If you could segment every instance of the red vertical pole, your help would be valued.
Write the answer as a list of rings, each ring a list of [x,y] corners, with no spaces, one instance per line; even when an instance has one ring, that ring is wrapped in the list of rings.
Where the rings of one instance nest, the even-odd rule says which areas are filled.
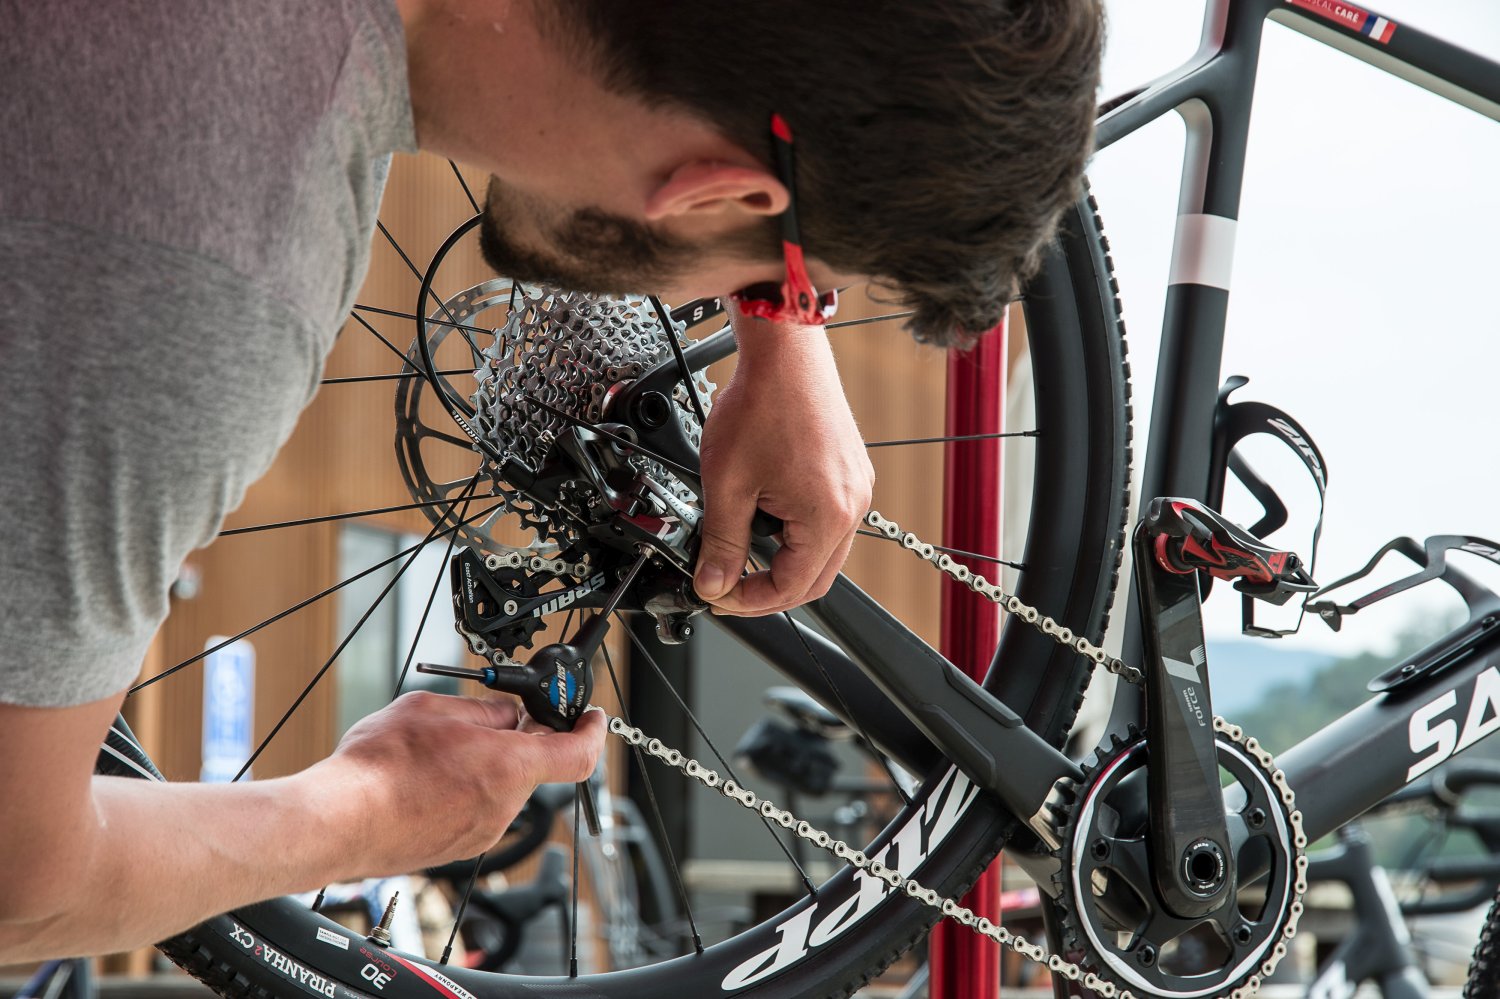
[[[944,546],[995,556],[1000,555],[1002,439],[950,442],[945,447]],[[1003,321],[968,352],[951,354],[948,361],[945,435],[999,434],[1003,428],[1006,370],[1006,329]],[[946,919],[935,927],[929,941],[929,999],[998,999],[1000,947],[989,939]],[[941,653],[975,679],[981,679],[989,667],[999,636],[1000,608],[951,580],[944,580],[941,605]],[[1000,860],[995,860],[961,902],[979,915],[1000,924]],[[993,578],[994,565],[969,563],[971,568]]]

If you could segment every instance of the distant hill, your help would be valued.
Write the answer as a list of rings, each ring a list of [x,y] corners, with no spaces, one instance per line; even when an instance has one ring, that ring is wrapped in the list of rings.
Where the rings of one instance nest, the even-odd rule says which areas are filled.
[[[1288,646],[1277,640],[1229,639],[1209,641],[1207,645],[1212,701],[1215,712],[1233,721],[1239,721],[1244,714],[1259,705],[1266,691],[1279,686],[1302,686],[1337,660],[1334,655]]]

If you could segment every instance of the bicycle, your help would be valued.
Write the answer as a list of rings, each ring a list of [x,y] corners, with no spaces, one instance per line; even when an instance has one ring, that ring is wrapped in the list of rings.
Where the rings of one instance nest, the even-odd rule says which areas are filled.
[[[1232,724],[1215,722],[1194,628],[1198,563],[1151,570],[1158,537],[1239,548],[1249,588],[1282,598],[1307,581],[1282,575],[1288,553],[1265,550],[1197,503],[1154,502],[1145,511],[1159,532],[1138,537],[1135,566],[1157,591],[1128,616],[1118,657],[1100,648],[1127,535],[1130,401],[1117,293],[1095,203],[1084,199],[1066,216],[1058,245],[1024,293],[1036,390],[1033,512],[1016,583],[1002,592],[974,572],[970,553],[946,553],[875,514],[869,527],[1010,611],[989,676],[972,683],[846,578],[810,611],[824,635],[782,617],[718,622],[922,781],[893,823],[864,849],[829,843],[788,813],[620,720],[611,727],[641,755],[657,758],[836,853],[846,867],[783,913],[727,940],[651,967],[544,983],[556,995],[658,996],[671,990],[760,996],[849,994],[946,914],[1099,993],[1190,997],[1244,994],[1275,966],[1296,926],[1307,842],[1323,837],[1468,743],[1453,713],[1482,700],[1497,655],[1487,614],[1496,602],[1447,563],[1442,543],[1427,553],[1427,568],[1471,596],[1471,621],[1394,672],[1378,697],[1273,760]],[[664,640],[686,638],[697,609],[682,572],[690,565],[695,435],[706,413],[701,371],[733,350],[724,332],[682,345],[678,329],[718,313],[718,303],[691,303],[671,312],[648,298],[604,303],[492,281],[437,299],[430,267],[418,299],[416,345],[401,355],[407,481],[434,521],[428,540],[456,539],[494,582],[488,601],[458,608],[473,650],[493,659],[481,678],[521,690],[508,654],[534,634],[519,609],[632,606],[655,617]],[[1101,149],[1174,109],[1187,121],[1190,150],[1142,496],[1210,499],[1227,456],[1215,453],[1220,351],[1257,45],[1267,17],[1496,118],[1500,113],[1500,67],[1429,35],[1333,0],[1224,0],[1210,5],[1201,52],[1177,74],[1107,105],[1096,131]],[[217,918],[162,946],[172,957],[228,995],[506,995],[535,985],[389,952],[284,899]],[[1027,864],[1051,899],[1056,926],[1051,956],[951,902],[1002,847]],[[599,391],[547,380],[551,409],[526,406],[483,370],[514,370],[544,347],[551,323],[585,345],[602,324],[626,335],[620,357],[573,356],[600,368]],[[1122,684],[1114,737],[1083,766],[1059,751],[1095,665],[1146,684]],[[543,543],[520,551],[474,526],[499,508],[472,486],[488,472]],[[481,452],[481,469],[452,481],[422,471],[421,448],[434,441]],[[115,768],[149,776],[153,768],[121,725],[104,751]],[[1221,956],[1190,965],[1174,944],[1203,926]],[[1258,878],[1268,885],[1269,902],[1242,908],[1236,886]],[[423,422],[435,398],[473,437]],[[593,679],[554,651],[542,659],[578,686]],[[1194,703],[1169,726],[1173,676]],[[1497,966],[1490,932],[1475,962],[1479,982]],[[1153,697],[1151,754],[1137,727],[1144,698]],[[535,424],[524,441],[494,420],[519,415]],[[1177,607],[1189,634],[1162,627],[1162,607]],[[1478,539],[1451,544],[1496,559]],[[1300,446],[1281,425],[1259,428]],[[1188,777],[1162,770],[1185,760]],[[445,243],[439,261],[474,223]],[[1220,765],[1235,778],[1221,790]],[[503,325],[480,314],[500,308]]]
[[[1412,845],[1394,869],[1402,874],[1399,892],[1383,869],[1376,865],[1371,836],[1361,827],[1363,820],[1340,828],[1336,845],[1310,855],[1309,880],[1341,882],[1350,890],[1355,927],[1327,956],[1307,990],[1308,999],[1343,995],[1364,982],[1374,982],[1386,999],[1415,999],[1429,995],[1430,950],[1409,920],[1467,912],[1491,902],[1500,886],[1500,819],[1492,809],[1465,807],[1465,794],[1500,785],[1500,767],[1490,760],[1455,761],[1399,790],[1369,813],[1370,819],[1420,815],[1431,818],[1435,828]],[[1484,852],[1476,856],[1433,856],[1434,847],[1445,845],[1456,832],[1472,839]]]

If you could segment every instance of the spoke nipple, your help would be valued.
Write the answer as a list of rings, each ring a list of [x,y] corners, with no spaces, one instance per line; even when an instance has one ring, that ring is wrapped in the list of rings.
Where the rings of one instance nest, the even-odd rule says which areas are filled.
[[[400,893],[399,891],[393,894],[378,925],[372,931],[368,937],[373,943],[383,947],[389,947],[392,939],[390,930]]]

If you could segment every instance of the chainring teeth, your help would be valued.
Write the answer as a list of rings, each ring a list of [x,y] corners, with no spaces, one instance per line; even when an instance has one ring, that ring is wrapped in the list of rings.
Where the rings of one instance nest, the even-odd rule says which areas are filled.
[[[1215,717],[1215,732],[1222,759],[1226,746],[1242,754],[1242,764],[1259,779],[1268,801],[1279,811],[1285,837],[1280,850],[1286,869],[1286,896],[1281,902],[1281,915],[1274,919],[1260,943],[1248,948],[1257,955],[1252,963],[1241,961],[1239,974],[1217,986],[1195,984],[1176,992],[1165,993],[1123,982],[1096,947],[1083,923],[1089,917],[1081,898],[1090,887],[1078,883],[1074,869],[1075,849],[1090,837],[1079,837],[1080,824],[1106,780],[1119,779],[1110,772],[1115,761],[1143,747],[1145,740],[1139,728],[1131,724],[1123,735],[1111,733],[1108,746],[1101,746],[1082,763],[1083,781],[1073,786],[1058,811],[1062,848],[1056,853],[1061,862],[1053,878],[1062,925],[1064,948],[1072,954],[1083,954],[1083,965],[1115,984],[1120,995],[1181,997],[1203,994],[1204,988],[1212,988],[1212,997],[1243,997],[1252,994],[1286,954],[1301,913],[1306,884],[1305,838],[1301,832],[1301,823],[1288,789],[1281,787],[1284,779],[1268,754],[1238,728]],[[1115,932],[1103,926],[1101,935]],[[1143,941],[1158,947],[1158,941]]]

